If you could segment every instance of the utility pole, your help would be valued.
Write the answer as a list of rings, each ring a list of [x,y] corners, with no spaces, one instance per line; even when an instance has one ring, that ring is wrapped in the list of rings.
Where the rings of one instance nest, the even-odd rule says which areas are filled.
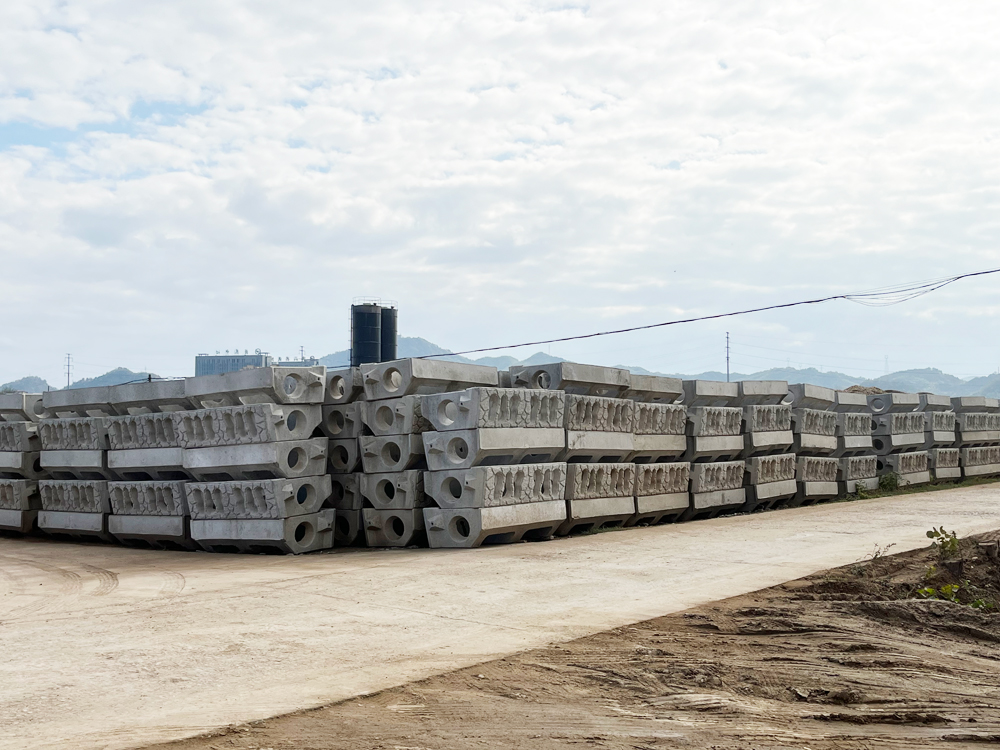
[[[889,374],[889,356],[887,353],[884,357],[884,374],[887,375]]]
[[[71,382],[72,362],[72,355],[68,353],[66,355],[66,361],[65,365],[66,369],[67,384],[67,388],[69,387]]]
[[[726,383],[730,382],[730,339],[729,332],[726,332]]]

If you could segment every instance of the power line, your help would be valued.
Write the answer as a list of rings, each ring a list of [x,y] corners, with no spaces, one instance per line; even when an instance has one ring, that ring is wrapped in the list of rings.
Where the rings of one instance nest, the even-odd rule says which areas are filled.
[[[898,304],[932,292],[963,279],[1000,273],[1000,268],[968,273],[940,279],[886,287],[857,293],[833,295],[821,298],[778,304],[738,311],[676,320],[608,331],[527,342],[516,344],[481,348],[456,352],[450,352],[446,355],[426,355],[416,358],[425,358],[463,355],[586,339],[703,321],[732,317],[773,310],[819,304],[836,300],[845,300],[868,306],[888,306]]]

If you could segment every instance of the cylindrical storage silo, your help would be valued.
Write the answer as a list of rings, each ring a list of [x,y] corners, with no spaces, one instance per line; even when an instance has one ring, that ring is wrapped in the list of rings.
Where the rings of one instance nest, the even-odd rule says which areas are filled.
[[[377,363],[381,361],[381,332],[382,328],[381,309],[377,304],[356,304],[351,306],[351,366],[355,367],[367,363]]]
[[[388,362],[397,359],[397,309],[393,307],[381,307],[381,346],[380,350],[381,362]]]

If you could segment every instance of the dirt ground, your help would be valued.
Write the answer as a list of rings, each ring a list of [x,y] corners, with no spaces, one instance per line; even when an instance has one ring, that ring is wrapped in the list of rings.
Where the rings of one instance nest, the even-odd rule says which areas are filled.
[[[393,750],[580,747],[646,750],[663,748],[859,750],[873,748],[926,746],[948,741],[947,747],[979,747],[1000,741],[1000,563],[977,543],[1000,538],[1000,532],[965,540],[946,567],[935,547],[893,556],[881,549],[855,564],[726,601],[472,667],[341,703],[233,728],[212,735],[155,747],[173,750],[314,750],[338,748]]]

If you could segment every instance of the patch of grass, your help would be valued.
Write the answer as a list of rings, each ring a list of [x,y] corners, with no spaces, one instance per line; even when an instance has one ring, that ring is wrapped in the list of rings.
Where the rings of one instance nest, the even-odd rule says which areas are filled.
[[[882,489],[880,480],[880,488],[876,490],[861,490],[857,494],[846,496],[842,499],[851,500],[886,497],[919,493],[1000,483],[1000,477],[972,477],[957,481],[936,481],[926,484],[904,487],[898,487],[894,489]]]

